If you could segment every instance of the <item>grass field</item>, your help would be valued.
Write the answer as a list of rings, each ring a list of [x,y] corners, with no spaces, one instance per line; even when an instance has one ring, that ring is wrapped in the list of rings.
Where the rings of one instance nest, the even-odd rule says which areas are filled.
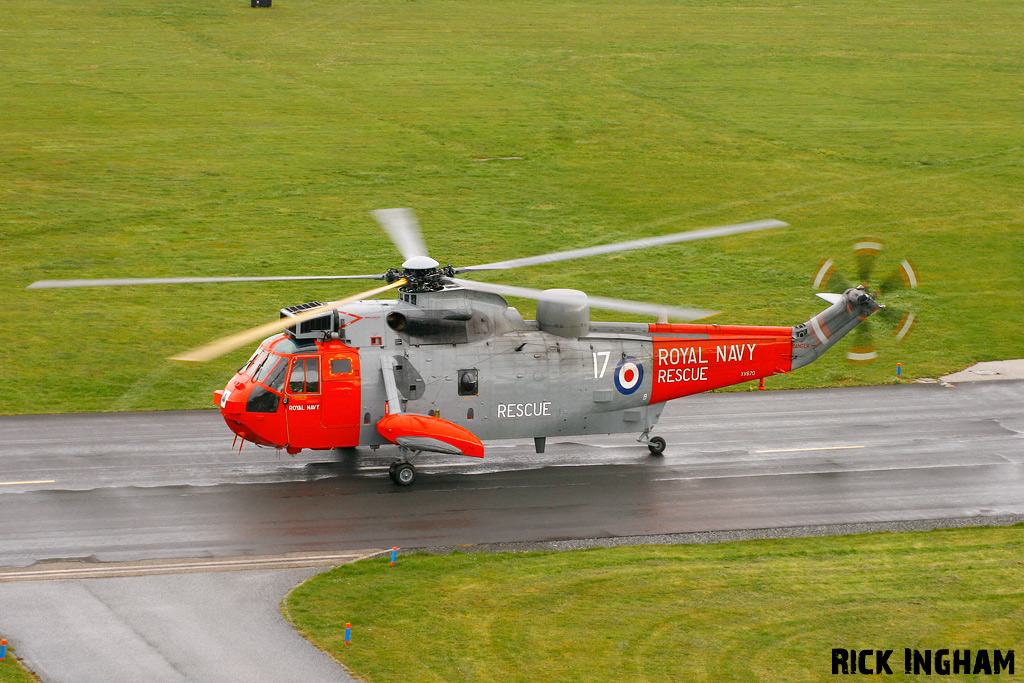
[[[932,376],[978,361],[1023,356],[1024,230],[1024,41],[1024,5],[999,1],[757,2],[482,0],[282,1],[255,11],[245,1],[25,0],[5,7],[0,24],[0,292],[6,336],[0,351],[0,414],[209,407],[212,395],[250,352],[244,349],[207,366],[177,366],[165,357],[273,317],[282,305],[354,294],[358,285],[248,284],[26,292],[27,283],[45,278],[376,273],[399,260],[367,212],[379,207],[414,206],[438,260],[463,265],[771,216],[793,224],[784,230],[480,277],[537,287],[572,286],[603,295],[726,310],[718,322],[788,324],[802,321],[822,307],[809,288],[812,271],[828,255],[852,276],[854,239],[870,235],[885,240],[879,275],[910,255],[925,282],[918,292],[889,298],[920,313],[917,331],[900,348],[880,337],[881,361],[870,367],[846,365],[842,349],[792,377],[769,379],[769,388],[889,382],[899,360],[907,377]]]
[[[803,321],[821,307],[809,284],[820,260],[833,256],[852,277],[854,239],[869,236],[884,240],[879,275],[910,255],[924,278],[921,290],[889,299],[920,313],[918,330],[900,347],[880,337],[880,363],[849,367],[840,349],[808,368],[767,382],[775,388],[887,382],[899,360],[907,377],[934,376],[978,361],[1024,356],[1024,41],[1024,4],[994,0],[754,2],[487,0],[277,0],[271,9],[252,10],[244,0],[20,0],[0,13],[0,258],[2,414],[206,407],[249,350],[203,366],[174,366],[166,356],[274,317],[282,305],[347,296],[358,285],[250,284],[25,292],[30,281],[53,278],[366,273],[397,265],[399,259],[368,213],[377,207],[414,206],[438,260],[464,265],[771,216],[790,223],[786,230],[480,277],[536,287],[579,287],[595,294],[724,310],[718,323],[788,324]],[[1021,640],[1021,528],[994,530],[507,556],[404,557],[395,569],[367,561],[326,574],[294,593],[288,604],[300,627],[370,680],[670,681],[828,680],[831,647],[1016,647]],[[356,645],[338,644],[345,621],[355,624]]]
[[[7,656],[4,660],[0,661],[0,683],[35,683],[38,679],[26,671],[16,657],[15,658],[9,647]]]
[[[608,549],[563,553],[410,555],[389,569],[387,558],[363,561],[324,573],[296,589],[286,600],[288,613],[301,631],[368,681],[446,681],[555,682],[578,681],[796,682],[831,680],[831,648],[896,650],[888,680],[919,680],[903,674],[902,649],[1018,649],[1024,635],[1024,595],[1020,583],[1024,529],[1017,527],[910,533]],[[944,680],[1009,680],[1004,676],[942,676]],[[352,646],[344,645],[344,623],[352,623]]]

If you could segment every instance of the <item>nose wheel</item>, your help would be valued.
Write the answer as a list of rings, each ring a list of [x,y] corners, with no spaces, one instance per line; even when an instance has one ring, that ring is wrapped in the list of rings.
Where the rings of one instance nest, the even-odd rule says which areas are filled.
[[[416,476],[416,471],[414,467],[411,463],[404,461],[397,461],[389,467],[389,475],[393,482],[400,486],[408,486],[415,482]]]

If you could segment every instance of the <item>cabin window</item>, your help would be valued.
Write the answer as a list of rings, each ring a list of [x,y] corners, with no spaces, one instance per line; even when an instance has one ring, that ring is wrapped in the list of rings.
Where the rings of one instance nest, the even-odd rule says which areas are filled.
[[[312,357],[305,358],[297,358],[293,361],[291,373],[289,377],[289,392],[294,393],[319,393],[319,369],[318,358]]]
[[[458,394],[461,396],[472,396],[478,394],[478,370],[474,369],[464,369],[459,371],[458,376]]]
[[[350,374],[352,371],[352,362],[350,358],[342,358],[338,359],[332,359],[330,362],[330,372],[332,375],[345,374]]]

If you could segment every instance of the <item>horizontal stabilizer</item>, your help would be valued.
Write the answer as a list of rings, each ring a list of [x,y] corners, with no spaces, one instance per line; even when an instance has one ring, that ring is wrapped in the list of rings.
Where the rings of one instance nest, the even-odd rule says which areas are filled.
[[[816,294],[819,297],[831,304],[834,304],[838,302],[843,300],[844,294],[834,293],[821,292]]]

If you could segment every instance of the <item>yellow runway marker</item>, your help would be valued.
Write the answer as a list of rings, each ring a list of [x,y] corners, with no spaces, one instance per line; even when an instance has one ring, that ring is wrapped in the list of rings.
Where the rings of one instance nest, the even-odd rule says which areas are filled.
[[[820,451],[831,450],[836,450],[859,449],[866,447],[862,445],[855,445],[851,446],[843,446],[825,447],[807,448],[785,449],[761,450],[754,452],[760,454],[772,453],[795,452]]]
[[[36,481],[26,481],[4,482],[0,482],[0,486],[7,485],[21,485],[44,484],[55,483],[55,480],[40,480]]]

